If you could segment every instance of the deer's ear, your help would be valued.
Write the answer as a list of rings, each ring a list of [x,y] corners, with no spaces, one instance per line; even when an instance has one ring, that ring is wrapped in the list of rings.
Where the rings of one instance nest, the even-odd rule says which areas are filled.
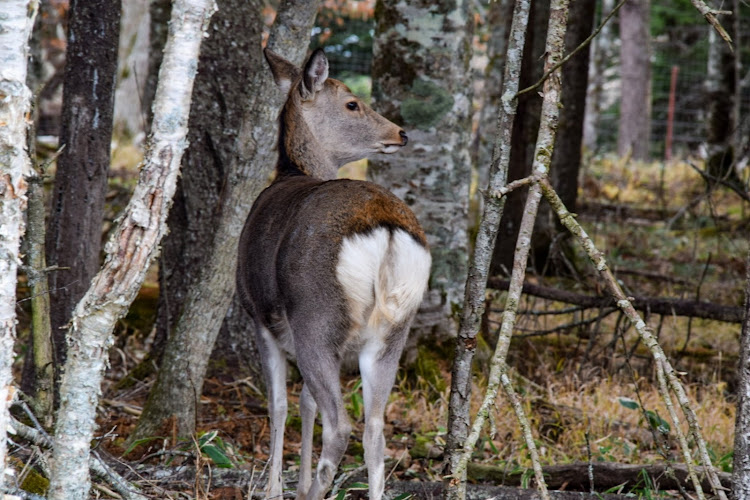
[[[300,92],[303,100],[308,100],[313,98],[315,94],[322,89],[325,81],[328,77],[329,67],[328,61],[323,50],[319,48],[311,55],[304,68],[302,78],[302,84],[300,87]]]
[[[293,82],[299,78],[300,70],[291,63],[268,48],[264,48],[264,54],[272,73],[276,84],[285,96],[287,94]]]

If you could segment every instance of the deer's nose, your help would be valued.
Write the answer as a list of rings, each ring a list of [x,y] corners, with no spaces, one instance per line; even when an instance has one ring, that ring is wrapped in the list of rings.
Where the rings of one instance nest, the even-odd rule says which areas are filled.
[[[408,141],[408,137],[404,130],[401,130],[400,129],[399,134],[402,140],[402,144],[400,145],[404,146],[407,145]]]

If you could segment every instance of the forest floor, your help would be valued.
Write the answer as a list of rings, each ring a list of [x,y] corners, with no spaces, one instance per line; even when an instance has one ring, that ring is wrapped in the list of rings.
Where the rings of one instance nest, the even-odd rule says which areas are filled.
[[[674,431],[666,424],[667,414],[656,388],[650,354],[618,311],[607,307],[592,308],[525,294],[508,361],[533,426],[543,465],[608,464],[661,464],[681,461]],[[607,157],[587,160],[579,195],[579,219],[605,255],[627,293],[639,297],[699,300],[736,308],[744,305],[745,258],[748,254],[747,205],[732,191],[722,186],[709,191],[703,178],[687,162],[633,164]],[[161,435],[131,450],[124,450],[154,377],[123,384],[123,380],[144,357],[153,339],[152,327],[158,289],[154,271],[129,315],[120,322],[99,410],[99,449],[119,464],[116,468],[154,498],[193,498],[240,499],[260,492],[268,453],[269,430],[263,395],[250,369],[214,359],[204,386],[197,436],[190,441],[177,440],[168,424]],[[731,471],[739,323],[669,315],[644,314],[674,366],[679,370],[695,409],[714,464],[722,471]],[[421,342],[414,361],[401,369],[386,412],[387,480],[428,483],[442,481],[452,351],[451,342]],[[501,394],[490,426],[480,439],[469,475],[472,482],[532,486],[527,449],[513,412]],[[532,267],[526,281],[544,287],[598,297],[603,291],[580,249],[563,240],[556,255],[556,276],[547,276]],[[362,443],[363,417],[362,401],[357,374],[344,374],[342,379],[347,405],[355,427],[337,482],[336,498],[356,498],[364,480]],[[476,359],[474,403],[478,408],[506,293],[488,289],[488,306]],[[297,404],[301,383],[293,375],[289,385],[290,407],[285,444],[285,463],[291,482],[298,467],[300,422]],[[680,496],[660,489],[661,477],[642,468],[627,485],[619,483],[597,491],[647,498]],[[109,206],[114,215],[134,178],[126,172],[113,179]],[[193,474],[158,475],[157,471],[188,465]],[[194,480],[196,469],[213,478],[208,483]],[[595,480],[604,485],[610,472],[602,468]],[[575,489],[573,478],[559,484],[557,489]],[[432,498],[415,493],[396,498]]]

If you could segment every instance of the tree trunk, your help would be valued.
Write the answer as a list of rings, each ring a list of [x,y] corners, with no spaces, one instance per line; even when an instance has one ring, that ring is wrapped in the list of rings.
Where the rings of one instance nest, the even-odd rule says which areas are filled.
[[[746,265],[745,310],[745,316],[742,326],[740,338],[740,348],[738,364],[737,402],[736,413],[733,462],[732,489],[733,498],[737,500],[750,498],[750,253],[748,253]]]
[[[144,280],[149,266],[157,252],[159,242],[166,230],[167,211],[173,195],[185,141],[192,88],[200,45],[215,5],[209,0],[179,0],[174,4],[169,39],[165,50],[154,107],[154,122],[146,157],[133,195],[112,238],[105,247],[107,254],[103,268],[95,277],[91,287],[75,309],[68,334],[69,349],[60,389],[61,399],[55,431],[55,444],[51,461],[50,499],[85,500],[90,490],[89,465],[89,447],[94,434],[96,410],[102,377],[116,321],[125,315]]]
[[[237,244],[243,225],[255,198],[267,183],[276,159],[276,118],[282,99],[262,58],[260,47],[260,2],[254,4],[256,16],[256,49],[244,52],[251,75],[245,82],[245,95],[238,100],[246,105],[241,109],[240,127],[233,143],[221,143],[219,148],[211,150],[223,130],[218,123],[213,136],[205,134],[202,143],[206,153],[214,154],[215,166],[225,177],[214,180],[222,190],[210,207],[196,206],[197,210],[215,214],[212,241],[185,296],[181,310],[170,330],[156,383],[152,389],[137,427],[130,439],[153,435],[167,418],[176,417],[178,435],[187,436],[194,432],[199,400],[210,353],[234,295]],[[269,41],[269,47],[298,64],[304,57],[318,4],[317,0],[303,2],[284,1],[280,6]],[[236,29],[247,29],[247,20],[228,9],[227,14],[242,21]],[[238,104],[219,99],[216,105],[228,108]],[[216,82],[211,82],[215,89],[222,87]]]
[[[70,0],[68,35],[60,143],[65,148],[58,159],[46,240],[47,264],[64,268],[49,274],[49,287],[51,291],[50,319],[55,355],[57,379],[66,356],[66,327],[71,317],[71,312],[86,291],[100,264],[103,210],[107,186],[107,174],[109,170],[117,60],[120,10],[120,0]]]
[[[382,0],[377,3],[373,67],[373,107],[385,117],[405,128],[409,137],[408,154],[372,159],[367,170],[369,179],[390,189],[410,206],[422,224],[430,244],[433,262],[429,291],[412,326],[421,334],[455,334],[457,326],[452,314],[463,305],[463,294],[468,262],[468,207],[471,164],[469,149],[471,129],[470,121],[472,96],[469,67],[473,26],[469,1],[457,0],[436,3],[416,1]]]
[[[31,91],[26,87],[28,44],[38,4],[27,0],[9,0],[3,3],[3,14],[0,20],[0,177],[0,496],[4,490],[7,451],[6,440],[9,424],[9,408],[13,378],[12,367],[16,334],[16,291],[17,267],[20,260],[19,247],[24,231],[23,211],[26,203],[26,183],[24,176],[30,174],[30,160],[25,147],[27,126],[26,117],[30,110]]]
[[[512,137],[508,181],[518,180],[529,175],[538,131],[542,99],[538,92],[529,92],[520,96],[518,100],[517,118],[514,123]],[[543,76],[543,65],[542,61],[546,40],[550,0],[540,0],[531,2],[530,17],[523,56],[519,87],[520,91],[536,82]],[[527,188],[512,191],[507,197],[503,214],[500,224],[490,270],[491,275],[509,275],[513,265],[513,259],[519,227],[525,204]]]
[[[620,10],[621,64],[620,68],[621,88],[621,99],[618,135],[618,155],[623,156],[629,155],[638,160],[648,159],[651,110],[650,26],[650,0],[628,0]]]
[[[709,42],[707,72],[705,86],[707,105],[706,144],[707,153],[706,170],[712,176],[742,185],[734,167],[734,147],[733,140],[737,122],[736,110],[737,84],[736,59],[739,55],[739,45],[733,52],[728,44],[718,35],[713,27],[707,25]],[[722,17],[722,24],[733,41],[736,35],[735,29],[735,15]],[[717,3],[716,7],[721,8]]]

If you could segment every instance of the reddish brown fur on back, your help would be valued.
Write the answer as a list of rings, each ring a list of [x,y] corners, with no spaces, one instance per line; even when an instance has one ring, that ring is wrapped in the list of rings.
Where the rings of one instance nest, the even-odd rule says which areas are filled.
[[[345,230],[347,236],[352,234],[368,232],[378,227],[402,228],[414,237],[421,244],[427,248],[426,237],[414,214],[397,198],[389,192],[383,190],[374,185],[362,183],[361,188],[370,192],[371,196],[354,206],[355,210],[348,214],[348,224]]]

